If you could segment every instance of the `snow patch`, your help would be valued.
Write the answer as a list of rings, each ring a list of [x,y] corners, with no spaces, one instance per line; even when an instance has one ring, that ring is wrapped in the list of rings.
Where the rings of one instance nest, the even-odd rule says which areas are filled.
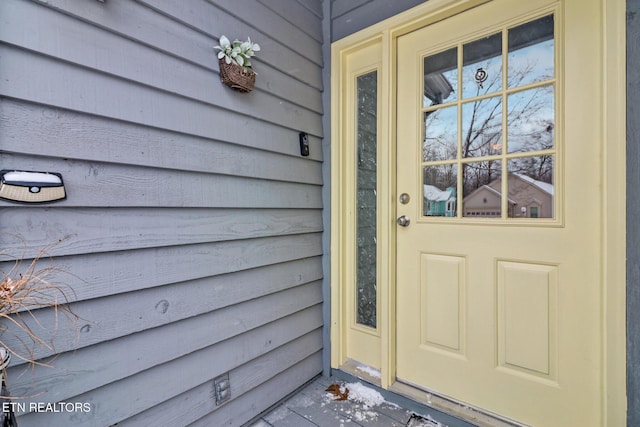
[[[46,184],[62,185],[62,182],[59,176],[52,174],[44,172],[37,172],[15,171],[4,173],[3,180],[8,183],[15,182],[22,182]]]
[[[354,416],[355,420],[360,422],[369,420],[374,419],[378,417],[378,413],[371,411],[355,411]]]
[[[386,402],[383,397],[379,392],[360,383],[355,383],[349,383],[341,385],[339,391],[340,396],[344,397],[351,403],[352,407],[347,407],[344,413],[351,418],[343,421],[350,422],[353,420],[357,422],[366,422],[375,420],[379,417],[379,413],[371,409]],[[330,401],[335,401],[340,402],[336,397],[336,393],[326,393],[323,400],[322,407]]]
[[[367,366],[360,366],[356,367],[356,370],[364,373],[370,377],[380,379],[381,377],[380,371],[374,368]]]
[[[321,407],[325,407],[325,405],[338,405],[343,414],[347,416],[347,419],[340,419],[340,425],[337,427],[344,427],[344,423],[365,423],[374,422],[380,417],[380,413],[375,408],[383,404],[385,408],[393,408],[402,410],[400,406],[386,401],[378,391],[359,382],[351,383],[333,384],[332,387],[338,387],[325,393],[321,402]],[[414,413],[412,427],[447,427],[427,416],[420,416]],[[339,406],[344,403],[347,406]]]
[[[309,396],[305,395],[299,395],[291,399],[290,403],[295,405],[297,407],[301,407],[306,408],[311,406],[315,404],[316,402],[314,399]]]
[[[349,389],[348,399],[359,403],[363,404],[364,408],[368,409],[375,406],[380,405],[386,401],[381,394],[375,390],[365,386],[360,383],[349,383],[343,387]]]

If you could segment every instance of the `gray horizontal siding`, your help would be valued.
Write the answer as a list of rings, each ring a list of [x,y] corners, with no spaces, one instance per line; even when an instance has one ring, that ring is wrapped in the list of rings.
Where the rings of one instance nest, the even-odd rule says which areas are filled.
[[[115,131],[111,119],[45,106],[2,98],[0,102],[0,127],[5,128],[3,132],[3,151],[45,156],[152,167],[160,165],[164,168],[260,178],[266,179],[321,184],[320,165],[299,157],[298,140],[292,137],[289,132],[281,129],[274,135],[264,134],[238,142],[228,142],[119,121]],[[310,159],[321,160],[321,150],[312,150]]]
[[[0,168],[60,172],[63,176],[68,198],[50,205],[20,205],[0,200],[0,269],[10,271],[16,258],[24,258],[23,269],[36,256],[44,254],[37,266],[56,268],[52,280],[68,285],[72,310],[80,317],[76,323],[47,307],[24,317],[26,324],[52,346],[25,348],[26,334],[9,325],[1,340],[49,366],[31,365],[15,356],[8,372],[12,394],[26,397],[23,402],[90,402],[90,414],[19,414],[20,426],[69,425],[240,425],[322,371],[322,159],[322,8],[319,0],[210,0],[143,0],[137,1],[7,0],[0,3]],[[259,42],[262,48],[253,64],[258,73],[255,91],[239,95],[220,84],[215,47],[221,35]],[[212,393],[214,377],[229,372],[233,400],[217,408]],[[311,156],[299,156],[298,132],[310,135]]]
[[[70,368],[77,373],[73,377],[54,367],[40,386],[56,387],[55,395],[62,401],[92,402],[93,410],[84,416],[70,413],[68,418],[55,417],[56,425],[83,426],[119,422],[171,399],[203,384],[208,390],[206,394],[193,397],[198,404],[213,410],[217,409],[211,397],[212,381],[218,375],[244,367],[263,364],[265,359],[277,359],[273,363],[282,363],[280,370],[287,370],[292,364],[283,357],[282,346],[297,347],[295,342],[301,334],[310,334],[302,340],[301,351],[317,351],[322,345],[317,322],[308,321],[293,327],[292,322],[308,317],[319,318],[317,309],[301,312],[306,316],[296,315],[272,325],[221,341],[216,334],[212,337],[202,332],[198,340],[191,339],[189,325],[179,330],[179,324],[150,340],[142,335],[114,341],[106,351],[114,356],[98,355],[99,360],[82,372],[77,372],[77,365]],[[51,425],[51,415],[33,413],[20,417],[20,425]],[[242,384],[231,379],[232,392],[236,390],[235,397],[241,396]],[[178,416],[187,418],[190,414],[177,406],[169,408]],[[83,393],[75,394],[81,386],[94,387]],[[171,425],[148,423],[142,413],[138,418],[147,425]],[[20,390],[41,391],[31,386],[26,379],[27,386]],[[272,368],[264,372],[264,376],[273,375]],[[41,401],[41,396],[27,400]],[[283,337],[294,342],[285,341],[282,345]],[[56,361],[56,367],[65,363]],[[308,377],[314,376],[318,369]],[[257,357],[263,358],[254,362]]]
[[[322,90],[320,45],[319,41],[300,45],[312,59],[307,58],[288,47],[301,42],[300,32],[292,35],[279,43],[271,38],[272,28],[261,28],[264,19],[277,15],[265,8],[252,24],[230,14],[227,10],[241,11],[242,19],[246,18],[246,7],[239,8],[234,0],[226,0],[225,9],[218,6],[219,1],[190,0],[189,7],[183,7],[180,3],[169,0],[152,0],[136,2],[124,2],[116,5],[102,5],[98,2],[78,2],[74,0],[52,0],[46,2],[46,8],[36,2],[26,6],[13,1],[5,6],[0,34],[9,43],[107,73],[118,75],[147,84],[179,85],[178,92],[188,91],[192,84],[184,79],[185,71],[194,73],[189,79],[201,77],[210,83],[205,91],[200,91],[201,96],[221,95],[226,101],[242,104],[246,97],[238,98],[225,93],[226,89],[213,84],[216,74],[197,72],[195,68],[217,73],[218,65],[213,46],[218,45],[218,37],[223,34],[229,37],[243,39],[253,34],[253,40],[264,46],[254,64],[260,76],[255,83],[264,90],[263,95],[277,96],[282,102],[293,100],[304,106],[313,105],[315,110],[321,110],[321,103],[313,89]],[[55,21],[48,19],[56,9],[62,12],[55,16]],[[77,35],[88,32],[92,34],[90,40]],[[53,30],[56,38],[48,37]],[[44,18],[46,26],[39,25]]]
[[[219,412],[212,412],[191,425],[193,427],[207,427],[219,425],[239,426],[243,424],[243,420],[248,416],[256,416],[261,412],[258,408],[263,406],[272,399],[267,394],[272,393],[279,398],[283,398],[297,389],[301,383],[308,375],[319,367],[321,363],[321,353],[316,353],[286,371],[281,373],[242,396],[238,401],[233,402],[226,408]]]
[[[323,40],[322,23],[322,11],[320,7],[321,2],[315,2],[316,8],[313,7],[314,3],[310,2],[302,2],[291,0],[257,0],[261,3],[276,13],[285,20],[287,21],[287,25],[292,26],[312,37],[317,42],[322,44]]]
[[[331,22],[332,34],[331,40],[335,41],[345,37],[358,31],[404,11],[423,3],[428,0],[405,0],[399,1],[377,0],[331,0]]]
[[[202,316],[170,323],[167,327],[151,329],[147,332],[133,334],[73,351],[60,354],[53,362],[56,367],[35,366],[32,373],[41,380],[33,382],[30,373],[12,379],[12,392],[25,396],[37,396],[30,399],[38,402],[39,394],[45,392],[53,399],[66,402],[89,390],[93,390],[171,361],[179,359],[191,353],[217,345],[212,351],[219,353],[216,358],[228,357],[232,365],[244,357],[246,361],[251,360],[243,352],[252,357],[265,354],[300,335],[305,334],[321,326],[318,306],[313,305],[287,316],[285,311],[276,315],[272,312],[261,315],[276,319],[259,327],[238,332],[238,327],[212,333],[210,326],[211,316]],[[225,364],[216,365],[215,369],[211,368],[211,375],[225,373]],[[81,370],[77,368],[87,360],[94,361]],[[25,368],[11,368],[10,375]],[[213,377],[206,377],[201,381],[205,382]]]
[[[126,206],[149,207],[186,207],[301,208],[321,208],[321,187],[316,185],[220,175],[196,172],[171,170],[162,168],[142,168],[119,164],[90,162],[76,160],[5,153],[0,155],[0,163],[15,169],[43,171],[56,171],[63,175],[68,193],[66,199],[57,204],[61,207],[119,207]],[[0,206],[9,206],[10,202],[3,201]]]
[[[3,231],[7,233],[3,240],[5,245],[18,248],[20,257],[31,258],[38,255],[44,245],[54,238],[62,236],[61,240],[46,251],[49,256],[76,255],[113,251],[227,241],[283,235],[297,235],[322,231],[322,223],[314,209],[273,209],[251,210],[244,209],[152,208],[147,209],[111,208],[105,216],[103,208],[66,208],[63,216],[56,215],[52,208],[30,208],[28,223],[24,221],[24,208],[8,207],[2,211]],[[7,259],[5,254],[0,254],[0,259]]]
[[[272,136],[269,132],[301,130],[315,136],[321,135],[320,115],[297,107],[263,92],[253,93],[237,101],[222,105],[215,104],[236,95],[220,85],[214,73],[210,72],[206,81],[201,81],[203,92],[223,91],[218,97],[210,96],[208,101],[184,94],[145,85],[127,79],[82,68],[75,65],[6,44],[0,46],[0,58],[12,58],[3,62],[3,79],[0,83],[0,90],[7,96],[126,121],[223,140],[227,140],[226,135],[232,134],[241,140]],[[264,122],[271,124],[263,126],[266,134],[257,133]],[[46,80],[42,80],[42,69],[48,70]],[[177,74],[173,79],[179,81],[182,76]],[[224,123],[218,122],[218,118],[225,119]],[[212,49],[211,56],[216,58]],[[256,114],[251,113],[256,107]]]
[[[60,280],[72,287],[76,301],[105,296],[114,293],[121,293],[213,276],[317,256],[321,254],[320,243],[320,235],[303,235],[275,237],[248,240],[173,246],[148,249],[109,252],[40,260],[42,266],[52,265],[70,274],[60,273]],[[11,263],[3,265],[4,269],[11,268]],[[290,273],[297,277],[297,271]]]
[[[262,299],[246,301],[241,300],[230,306],[218,306],[213,298],[220,293],[221,289],[205,292],[193,288],[206,286],[206,281],[193,284],[186,284],[165,288],[153,288],[145,292],[139,291],[132,295],[117,295],[97,300],[92,300],[74,305],[74,312],[82,319],[78,325],[78,334],[60,334],[60,330],[68,329],[66,318],[58,314],[58,332],[49,327],[56,321],[56,313],[49,309],[37,313],[37,319],[25,318],[25,322],[31,329],[52,345],[52,349],[41,346],[36,347],[32,354],[39,359],[117,338],[195,316],[206,316],[212,324],[224,326],[231,330],[235,328],[247,328],[253,320],[244,319],[248,312],[258,311],[259,315],[253,316],[261,322],[272,321],[274,317],[294,306],[290,298],[297,298],[296,304],[300,304],[304,307],[319,302],[318,292],[319,284],[315,282],[290,290],[286,289],[277,293],[261,296],[262,290],[256,295]],[[25,334],[9,326],[3,341],[14,348],[20,348],[21,342],[28,342]],[[257,293],[245,284],[242,290],[236,290],[233,296],[238,297],[238,291],[243,292],[242,298]],[[193,300],[198,297],[205,298],[199,303]],[[112,308],[107,312],[102,308],[106,305]],[[13,367],[25,362],[16,360]],[[211,331],[207,331],[207,335],[216,335]],[[206,322],[199,325],[206,327]],[[194,334],[201,332],[194,329]],[[188,290],[192,293],[184,295]],[[214,303],[206,304],[207,300]]]

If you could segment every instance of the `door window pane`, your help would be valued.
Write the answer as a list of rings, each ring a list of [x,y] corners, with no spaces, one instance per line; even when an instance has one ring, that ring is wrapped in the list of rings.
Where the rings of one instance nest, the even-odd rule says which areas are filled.
[[[463,48],[463,68],[462,73],[463,79],[462,84],[463,98],[469,98],[496,92],[502,90],[502,34],[499,33],[465,44]]]
[[[463,165],[463,217],[481,217],[497,219],[501,218],[502,212],[502,198],[501,161],[487,161],[483,162],[474,162]]]
[[[508,109],[508,153],[553,149],[554,145],[555,113],[554,106],[554,92],[552,84],[510,94],[507,99]]]
[[[455,217],[457,214],[457,200],[456,196],[457,190],[457,164],[442,165],[425,167],[423,169],[423,216],[448,217]]]
[[[377,71],[357,77],[357,139],[356,143],[357,151],[357,195],[356,199],[357,209],[356,226],[357,258],[356,279],[357,323],[374,328],[376,327],[377,296],[377,262],[377,153]]]
[[[513,159],[509,161],[508,191],[509,195],[509,217],[516,218],[554,218],[554,196],[555,190],[553,181],[554,171],[554,159],[552,155],[529,157]]]
[[[464,104],[462,108],[462,148],[461,153],[462,157],[479,157],[500,154],[502,149],[502,97],[494,97]]]
[[[511,88],[533,83],[545,81],[554,78],[554,18],[552,14],[508,30],[508,86]]]
[[[425,130],[425,134],[423,146],[423,161],[451,160],[457,158],[458,136],[458,127],[457,125],[458,115],[456,106],[452,106],[430,111],[424,113]]]
[[[425,58],[423,71],[424,79],[424,88],[423,101],[424,107],[433,106],[457,100],[458,73],[457,60],[457,48],[453,48],[448,50]]]

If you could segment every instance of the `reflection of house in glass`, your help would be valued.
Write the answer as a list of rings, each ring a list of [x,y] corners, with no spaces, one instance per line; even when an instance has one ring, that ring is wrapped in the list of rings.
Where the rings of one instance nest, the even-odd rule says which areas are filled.
[[[424,91],[427,98],[432,101],[432,105],[438,105],[443,103],[454,91],[453,87],[447,78],[441,73],[432,73],[424,75]]]
[[[553,218],[553,202],[554,188],[553,184],[535,180],[523,174],[509,173],[508,178],[508,218]],[[498,178],[472,192],[463,199],[463,217],[501,217],[501,198],[502,178]]]
[[[429,216],[441,216],[452,217],[456,215],[456,188],[450,187],[443,191],[432,185],[424,185],[424,215]]]

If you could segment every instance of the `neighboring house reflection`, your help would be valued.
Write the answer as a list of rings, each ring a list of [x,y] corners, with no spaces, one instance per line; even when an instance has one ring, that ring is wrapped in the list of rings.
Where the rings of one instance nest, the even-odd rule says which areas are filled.
[[[450,187],[443,191],[432,185],[424,185],[424,202],[423,206],[425,216],[439,216],[454,217],[456,214],[456,188]]]
[[[553,218],[553,204],[554,188],[553,184],[536,180],[522,174],[510,173],[508,181],[508,190],[509,196],[507,204],[509,218]],[[498,178],[487,184],[481,186],[463,198],[463,217],[490,217],[501,218],[502,179]],[[423,185],[424,198],[423,209],[423,215],[430,216],[456,217],[456,190],[453,186],[443,190],[433,185]]]
[[[508,218],[553,218],[553,202],[554,188],[553,184],[535,180],[523,174],[510,173],[508,180]],[[502,178],[498,178],[472,192],[463,199],[463,217],[501,217]]]

